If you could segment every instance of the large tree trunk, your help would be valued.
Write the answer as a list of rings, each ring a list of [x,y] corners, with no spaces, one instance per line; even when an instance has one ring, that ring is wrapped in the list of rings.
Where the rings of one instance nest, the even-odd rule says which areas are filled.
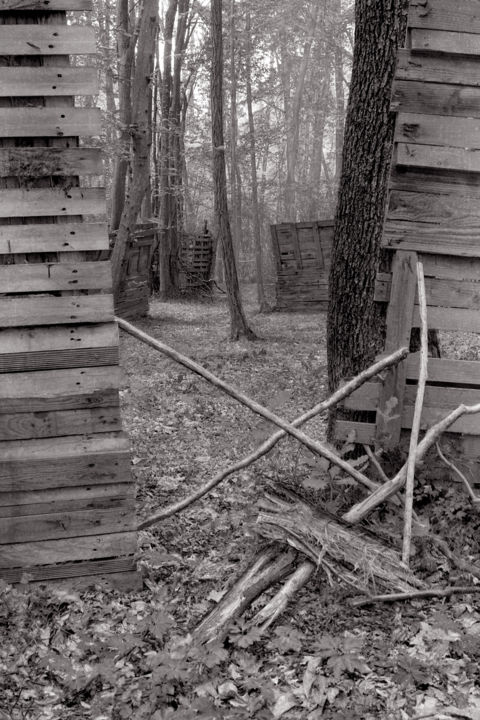
[[[408,0],[357,0],[354,56],[350,94],[346,119],[342,171],[337,208],[330,280],[330,303],[328,319],[328,366],[330,391],[334,390],[343,379],[357,374],[372,361],[381,344],[381,325],[378,308],[374,300],[374,288],[379,256],[394,131],[394,117],[389,111],[390,96],[396,63],[397,50],[405,35]]]
[[[151,104],[150,100],[152,75],[154,64],[155,43],[157,39],[158,23],[158,15],[157,0],[144,0],[138,38],[138,49],[132,93],[132,178],[122,214],[112,255],[112,269],[114,293],[118,295],[123,274],[123,262],[128,241],[135,228],[137,219],[148,184],[150,171],[151,126],[150,118]]]
[[[222,26],[222,0],[211,0],[212,63],[211,76],[211,102],[212,124],[214,199],[214,208],[218,234],[222,245],[227,294],[231,321],[230,332],[231,339],[236,340],[241,336],[254,339],[255,335],[248,325],[241,302],[233,244],[228,210],[223,119],[223,49]]]

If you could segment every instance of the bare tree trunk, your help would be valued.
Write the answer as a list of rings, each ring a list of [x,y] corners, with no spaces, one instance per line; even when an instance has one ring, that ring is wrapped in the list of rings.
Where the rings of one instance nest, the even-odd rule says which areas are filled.
[[[230,336],[232,340],[236,340],[243,336],[249,339],[255,339],[255,335],[248,325],[241,302],[229,217],[226,184],[225,148],[224,141],[223,116],[223,49],[222,26],[222,0],[211,0],[212,65],[211,74],[211,102],[212,124],[213,166],[215,216],[223,252],[226,284],[230,315]]]
[[[255,128],[253,112],[252,89],[252,79],[251,56],[252,52],[251,33],[251,16],[249,8],[246,17],[245,35],[246,39],[246,95],[249,126],[249,139],[251,174],[251,184],[252,218],[255,252],[256,273],[257,287],[257,296],[260,312],[264,312],[269,308],[265,298],[265,293],[263,280],[262,255],[262,245],[258,191],[256,144]]]
[[[344,79],[343,76],[343,50],[341,45],[342,37],[341,27],[339,28],[338,35],[335,39],[334,61],[335,73],[336,118],[335,135],[335,160],[336,164],[335,177],[335,187],[339,188],[342,166],[342,158],[344,135],[345,105]]]
[[[357,374],[370,363],[381,345],[381,324],[378,307],[374,300],[374,288],[379,256],[394,131],[394,117],[389,113],[390,95],[396,64],[397,50],[405,35],[408,0],[357,0],[354,56],[350,94],[346,118],[342,173],[336,219],[330,280],[330,303],[328,321],[328,357],[329,383],[331,392],[346,378]]]
[[[232,233],[234,246],[237,258],[240,245],[242,239],[241,235],[241,178],[239,184],[239,173],[237,152],[238,136],[237,93],[237,69],[236,58],[237,52],[236,41],[235,0],[230,0],[229,7],[230,61],[230,202],[232,221]]]
[[[134,229],[148,183],[150,169],[151,125],[149,116],[151,105],[150,97],[154,62],[155,45],[158,28],[158,15],[157,0],[144,0],[140,22],[136,65],[132,93],[133,120],[131,129],[132,141],[132,178],[118,230],[115,244],[112,254],[112,267],[114,292],[117,296],[120,290],[125,252],[129,238]]]
[[[118,66],[119,112],[120,131],[118,141],[119,153],[116,159],[112,184],[111,230],[118,230],[125,200],[127,177],[130,158],[130,129],[132,122],[131,82],[135,56],[136,34],[132,26],[128,0],[117,0],[117,26]]]

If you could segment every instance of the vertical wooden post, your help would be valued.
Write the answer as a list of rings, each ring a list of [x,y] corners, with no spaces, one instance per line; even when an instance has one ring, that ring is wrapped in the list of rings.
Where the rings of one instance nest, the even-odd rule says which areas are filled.
[[[387,313],[387,330],[385,346],[385,351],[387,355],[402,346],[409,346],[412,324],[416,290],[416,262],[417,256],[415,252],[399,251],[394,255],[392,270],[392,284],[390,298]],[[406,379],[406,362],[404,361],[397,366],[387,372],[380,395],[376,421],[376,437],[383,447],[392,448],[399,444],[400,439]]]

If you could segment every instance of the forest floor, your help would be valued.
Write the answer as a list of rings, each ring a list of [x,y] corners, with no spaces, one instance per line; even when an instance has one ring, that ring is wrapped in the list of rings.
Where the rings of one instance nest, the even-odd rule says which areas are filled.
[[[195,505],[139,534],[139,561],[145,584],[144,589],[129,592],[98,588],[76,591],[25,585],[18,590],[1,584],[0,625],[0,720],[149,720],[232,719],[418,720],[422,718],[462,718],[480,720],[480,595],[455,596],[450,600],[428,600],[353,608],[349,603],[356,589],[331,586],[321,567],[274,627],[261,636],[243,620],[233,627],[226,642],[206,649],[194,645],[190,632],[249,563],[260,543],[255,535],[255,503],[272,483],[287,484],[333,512],[341,512],[359,498],[359,491],[342,477],[329,477],[321,463],[291,439],[284,439],[268,456],[225,481]],[[228,465],[246,455],[274,431],[273,427],[221,392],[132,337],[121,334],[121,356],[126,382],[121,394],[125,428],[131,437],[133,470],[137,481],[139,520],[187,495]],[[324,313],[256,315],[252,288],[245,293],[246,312],[260,339],[255,342],[228,342],[229,319],[225,298],[199,302],[152,303],[150,316],[137,325],[291,421],[326,396],[326,334]],[[435,532],[448,540],[452,549],[467,559],[479,562],[479,516],[457,483],[420,475],[415,504]],[[439,555],[419,543],[414,567],[425,581],[447,586],[472,584],[472,577],[462,577]],[[444,337],[446,351],[478,359],[475,340]],[[401,531],[400,519],[385,512],[372,519],[398,539]],[[324,417],[310,422],[305,429],[317,439],[324,438]]]

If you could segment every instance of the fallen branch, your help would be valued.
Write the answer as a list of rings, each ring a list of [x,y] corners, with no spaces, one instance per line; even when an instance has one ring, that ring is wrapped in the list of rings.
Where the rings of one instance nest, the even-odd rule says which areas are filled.
[[[447,598],[454,594],[467,594],[480,592],[480,586],[473,586],[459,587],[454,586],[444,589],[428,589],[412,592],[373,596],[368,598],[354,599],[349,603],[355,608],[361,607],[378,602],[383,602],[387,603],[413,599],[419,599],[435,597]]]
[[[169,506],[152,516],[148,518],[138,525],[138,529],[144,529],[177,513],[191,505],[210,491],[231,475],[249,466],[266,454],[288,433],[280,429],[260,445],[251,453],[219,473],[203,486],[182,500]],[[323,412],[336,405],[370,379],[387,368],[398,363],[408,355],[408,348],[401,348],[394,353],[381,359],[337,390],[331,397],[321,402],[305,413],[292,421],[291,426],[298,427]],[[373,483],[377,488],[377,483]]]
[[[472,502],[476,505],[480,504],[480,497],[476,495],[466,477],[454,463],[447,459],[441,450],[439,443],[437,441],[436,446],[437,452],[440,458],[445,465],[451,469],[464,484]]]
[[[480,579],[480,567],[473,564],[461,558],[451,551],[446,541],[436,535],[429,535],[429,540],[440,549],[440,550],[456,568],[479,579]]]
[[[309,580],[316,570],[316,566],[311,562],[305,560],[285,582],[275,595],[255,616],[252,621],[252,626],[257,626],[261,632],[265,632],[276,619],[283,613],[291,599],[297,595],[299,591]]]
[[[361,520],[380,504],[385,501],[398,491],[404,485],[406,476],[406,465],[403,465],[397,475],[372,493],[369,497],[353,506],[343,517],[346,522],[354,524]],[[420,463],[430,448],[439,438],[457,419],[466,414],[476,414],[480,412],[480,404],[468,406],[462,404],[429,429],[422,440],[418,445],[415,455],[415,466]]]
[[[282,580],[293,571],[296,554],[293,550],[279,553],[278,547],[270,546],[256,557],[253,562],[233,586],[213,609],[198,625],[193,632],[193,637],[197,643],[206,643],[224,640],[228,632],[228,628],[246,609],[254,600],[273,584]]]
[[[340,519],[323,511],[314,511],[297,496],[292,504],[276,495],[269,495],[260,501],[256,527],[256,532],[266,539],[283,542],[303,553],[318,566],[321,566],[347,584],[353,585],[357,590],[363,588],[365,592],[380,587],[403,592],[408,592],[423,585],[402,562],[398,552],[386,546],[370,534],[344,524]]]
[[[427,378],[428,364],[428,333],[427,304],[423,266],[422,262],[417,260],[417,278],[421,332],[420,368],[414,409],[414,413],[410,437],[409,452],[407,460],[405,494],[404,529],[402,555],[403,562],[408,565],[410,560],[414,485],[416,461],[416,455]]]

